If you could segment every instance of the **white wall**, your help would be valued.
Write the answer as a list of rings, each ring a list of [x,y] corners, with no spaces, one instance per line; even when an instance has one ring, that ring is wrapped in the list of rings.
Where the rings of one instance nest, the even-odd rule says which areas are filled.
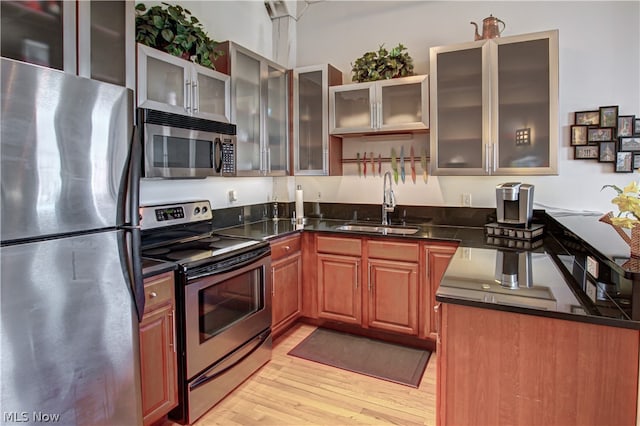
[[[209,37],[217,41],[231,40],[263,56],[272,59],[272,23],[262,1],[165,1],[170,4],[178,4],[192,13],[202,24]],[[151,204],[186,200],[209,199],[215,208],[256,204],[271,200],[274,190],[273,178],[212,178],[193,180],[142,180],[140,194],[141,204]],[[281,200],[288,199],[287,188],[283,185],[276,185],[274,189],[282,188],[282,193],[276,196]],[[232,203],[228,198],[228,192],[231,188],[237,190],[238,200]],[[149,7],[162,3],[158,1],[145,1],[144,4]]]
[[[605,211],[612,210],[612,192],[599,192],[604,183],[623,185],[639,176],[613,172],[613,164],[600,164],[593,161],[573,160],[573,150],[569,145],[568,134],[574,111],[596,109],[600,106],[619,105],[621,114],[640,116],[640,1],[605,2],[540,2],[518,1],[487,2],[427,1],[327,1],[312,4],[297,23],[297,67],[328,62],[342,70],[345,84],[351,81],[351,63],[365,52],[375,50],[382,44],[389,48],[403,42],[414,60],[416,74],[429,73],[429,47],[472,41],[475,28],[468,22],[473,21],[482,26],[482,19],[492,14],[507,23],[503,36],[555,29],[559,30],[560,61],[559,132],[559,176],[529,177],[430,177],[428,184],[400,184],[396,190],[398,203],[413,205],[460,205],[460,195],[464,192],[471,193],[473,206],[495,207],[494,188],[497,183],[516,180],[534,184],[537,206],[554,206],[567,209]],[[296,177],[295,182],[303,186],[306,201],[314,201],[320,191],[322,201],[376,203],[382,200],[382,178],[329,177]]]
[[[640,1],[609,2],[576,1],[556,2],[502,1],[497,2],[417,1],[312,1],[298,21],[294,32],[280,33],[281,38],[295,33],[296,66],[331,63],[343,71],[345,84],[351,81],[351,63],[366,51],[376,50],[381,43],[390,48],[401,42],[405,44],[414,60],[416,73],[429,73],[429,47],[473,40],[473,29],[469,21],[480,22],[491,13],[506,22],[505,36],[554,29],[559,29],[560,59],[560,122],[559,176],[525,177],[430,177],[428,183],[402,184],[396,188],[398,203],[413,205],[459,205],[462,192],[471,193],[473,206],[495,207],[493,186],[504,181],[519,180],[536,185],[535,199],[540,204],[568,209],[607,211],[612,209],[610,192],[599,192],[604,184],[624,185],[638,174],[614,174],[612,165],[573,159],[573,149],[569,146],[568,135],[574,111],[594,109],[602,105],[619,105],[621,114],[640,114]],[[315,201],[338,202],[381,203],[382,178],[343,176],[324,177],[208,179],[200,181],[142,181],[141,197],[142,203],[208,197],[216,208],[265,202],[275,193],[279,200],[293,200],[293,189],[298,183],[303,186],[306,201]],[[180,1],[181,5],[198,17],[211,37],[220,41],[230,39],[273,60],[273,27],[262,1]],[[239,200],[235,203],[227,202],[228,189],[237,189]],[[160,2],[144,2],[151,6]]]

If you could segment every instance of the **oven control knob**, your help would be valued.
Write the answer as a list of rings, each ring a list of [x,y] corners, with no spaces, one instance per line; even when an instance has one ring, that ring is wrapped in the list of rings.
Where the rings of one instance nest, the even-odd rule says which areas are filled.
[[[199,207],[195,207],[194,211],[194,215],[198,215],[200,213],[200,209]]]

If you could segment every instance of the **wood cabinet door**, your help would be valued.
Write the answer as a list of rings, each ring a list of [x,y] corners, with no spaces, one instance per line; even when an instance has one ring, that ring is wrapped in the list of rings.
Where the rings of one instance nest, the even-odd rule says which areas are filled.
[[[376,328],[411,335],[418,335],[418,302],[419,298],[418,283],[418,265],[414,263],[387,260],[369,259],[367,280],[368,294],[368,326]]]
[[[435,341],[437,337],[436,322],[435,314],[433,309],[436,304],[435,295],[444,274],[451,258],[458,247],[453,246],[439,245],[425,245],[426,268],[424,277],[425,283],[424,287],[427,291],[429,296],[424,298],[429,304],[422,308],[424,323],[422,326],[424,335]]]
[[[360,258],[347,256],[322,254],[318,254],[317,258],[318,290],[318,317],[353,324],[361,324],[361,305],[360,272]]]
[[[272,276],[273,280],[272,293],[272,328],[274,336],[282,329],[285,323],[296,318],[301,311],[302,305],[301,293],[302,269],[301,255],[299,251],[298,253],[272,263]]]
[[[174,304],[166,304],[145,314],[139,326],[141,367],[143,417],[144,425],[148,425],[163,417],[178,404],[177,385],[176,359],[174,335]]]

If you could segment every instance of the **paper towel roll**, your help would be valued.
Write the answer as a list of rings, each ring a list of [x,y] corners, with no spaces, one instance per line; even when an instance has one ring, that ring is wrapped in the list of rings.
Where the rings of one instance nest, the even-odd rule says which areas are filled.
[[[301,220],[304,216],[303,197],[303,193],[302,189],[300,185],[298,185],[295,195],[295,204],[296,218],[297,220]]]

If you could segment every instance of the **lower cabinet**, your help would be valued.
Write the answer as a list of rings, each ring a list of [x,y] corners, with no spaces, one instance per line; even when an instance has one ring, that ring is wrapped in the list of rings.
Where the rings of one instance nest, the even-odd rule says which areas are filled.
[[[420,310],[426,314],[422,326],[421,337],[427,337],[435,341],[437,335],[436,324],[436,318],[434,308],[436,305],[435,295],[440,283],[449,263],[457,248],[457,244],[439,244],[425,243],[423,247],[424,270],[423,277],[425,295],[421,299],[426,303]]]
[[[407,335],[418,336],[420,328],[419,302],[421,294],[419,268],[420,243],[382,239],[316,235],[317,271],[317,318],[324,319]]]
[[[436,385],[436,423],[440,425],[495,425],[502,424],[557,425],[636,425],[638,386],[638,344],[640,332],[636,330],[452,304],[442,303],[438,308],[441,314]]]
[[[165,416],[169,411],[178,405],[177,380],[177,360],[176,356],[174,276],[173,271],[146,279],[144,285],[146,302],[143,318],[139,326],[143,421],[145,426],[151,424]]]
[[[302,293],[301,289],[302,275],[301,236],[298,234],[293,236],[280,239],[271,242],[272,256],[272,336],[278,336],[293,324],[300,315],[302,307]]]

